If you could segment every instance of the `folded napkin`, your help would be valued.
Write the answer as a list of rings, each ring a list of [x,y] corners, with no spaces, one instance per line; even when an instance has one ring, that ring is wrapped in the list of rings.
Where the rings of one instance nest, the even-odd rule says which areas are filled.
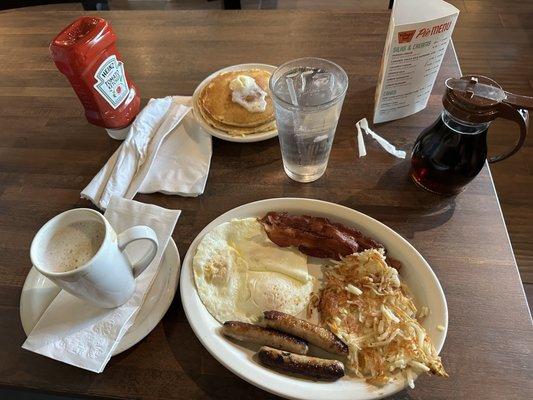
[[[135,120],[126,139],[99,172],[82,192],[81,196],[90,200],[101,209],[106,209],[112,195],[132,199],[138,192],[145,193],[160,192],[185,196],[197,196],[203,193],[208,176],[212,151],[211,138],[196,121],[190,107],[191,97],[171,96],[159,99],[151,99]]]
[[[363,131],[374,139],[379,143],[382,148],[390,154],[398,158],[402,158],[402,159],[406,157],[406,152],[402,150],[399,150],[393,145],[385,139],[370,129],[367,119],[365,117],[356,123],[357,135],[358,149],[360,158],[366,156],[366,147],[364,141],[363,135]]]
[[[137,277],[135,291],[132,297],[123,305],[114,309],[98,308],[62,290],[45,311],[23,344],[23,348],[72,365],[98,373],[102,372],[120,341],[132,325],[159,270],[160,262],[181,211],[167,209],[113,196],[104,215],[118,234],[134,225],[147,225],[156,232],[159,244],[157,255],[148,267]],[[128,246],[128,250],[135,247],[136,243]]]

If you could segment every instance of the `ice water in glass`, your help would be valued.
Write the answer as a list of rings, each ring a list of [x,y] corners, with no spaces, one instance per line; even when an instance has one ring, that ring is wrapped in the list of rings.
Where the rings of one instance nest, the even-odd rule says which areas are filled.
[[[311,182],[321,177],[325,172],[337,124],[341,110],[348,83],[347,75],[341,67],[329,61],[315,58],[303,58],[286,63],[277,69],[273,74],[270,81],[270,87],[274,101],[276,120],[284,168],[289,177],[300,182]]]

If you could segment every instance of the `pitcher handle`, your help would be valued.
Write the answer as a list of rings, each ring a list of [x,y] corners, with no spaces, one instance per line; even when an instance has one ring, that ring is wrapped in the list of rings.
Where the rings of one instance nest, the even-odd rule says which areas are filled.
[[[529,114],[528,110],[524,109],[516,108],[512,106],[505,103],[500,103],[498,107],[498,117],[500,117],[514,122],[518,124],[520,128],[520,135],[515,145],[509,152],[501,154],[488,158],[488,163],[493,163],[501,161],[513,155],[521,148],[525,141],[528,126],[529,118]]]

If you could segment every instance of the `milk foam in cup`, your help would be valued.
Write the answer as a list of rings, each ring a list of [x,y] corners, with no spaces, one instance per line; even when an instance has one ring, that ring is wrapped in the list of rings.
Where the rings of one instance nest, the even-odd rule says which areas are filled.
[[[57,272],[66,272],[77,268],[86,263],[96,254],[102,243],[105,232],[105,226],[97,221],[79,221],[67,225],[57,230],[45,246],[43,254],[43,263],[51,270]]]

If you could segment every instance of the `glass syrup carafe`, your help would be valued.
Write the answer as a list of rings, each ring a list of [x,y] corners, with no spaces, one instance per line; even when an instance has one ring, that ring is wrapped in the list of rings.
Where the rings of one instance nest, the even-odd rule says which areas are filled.
[[[491,121],[499,117],[516,122],[520,128],[520,136],[514,147],[506,153],[487,159],[491,163],[500,161],[516,153],[525,141],[528,125],[528,109],[533,109],[533,98],[506,93],[495,81],[485,77],[468,75],[457,79],[452,77],[446,81],[446,92],[443,98],[444,110],[434,123],[420,134],[413,146],[410,175],[414,182],[426,190],[442,195],[453,195],[461,192],[470,181],[476,177],[483,167],[487,158],[487,134]]]

